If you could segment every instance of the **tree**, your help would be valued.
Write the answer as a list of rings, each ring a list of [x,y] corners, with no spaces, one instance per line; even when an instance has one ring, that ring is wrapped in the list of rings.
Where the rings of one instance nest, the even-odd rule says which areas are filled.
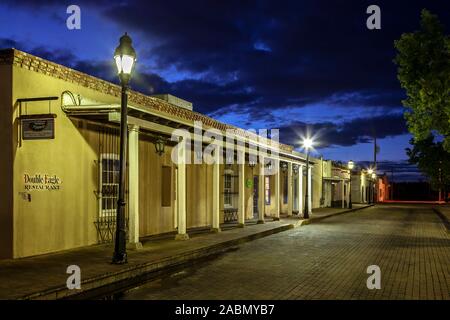
[[[442,136],[444,149],[450,152],[450,37],[444,33],[444,28],[437,16],[424,9],[421,13],[421,30],[411,33],[405,33],[394,43],[398,53],[394,61],[398,66],[398,78],[402,87],[406,90],[407,98],[401,102],[408,109],[405,113],[409,131],[413,134],[416,141],[427,139],[432,132]]]
[[[411,139],[410,142],[413,148],[406,148],[406,152],[409,158],[409,162],[416,165],[423,173],[429,177],[431,186],[437,190],[450,190],[450,153],[445,150],[444,151],[443,142],[434,142],[434,136],[430,135],[426,138],[421,140]]]

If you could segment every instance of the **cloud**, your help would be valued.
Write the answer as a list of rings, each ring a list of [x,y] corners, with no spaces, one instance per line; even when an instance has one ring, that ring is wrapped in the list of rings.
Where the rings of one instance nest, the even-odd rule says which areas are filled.
[[[378,1],[382,11],[382,30],[370,31],[366,28],[366,8],[372,2],[328,1],[318,0],[277,2],[271,1],[245,2],[236,0],[224,1],[200,1],[196,2],[155,0],[150,2],[141,0],[116,2],[98,1],[79,1],[83,15],[101,17],[101,22],[132,34],[139,58],[136,72],[131,87],[146,94],[171,93],[194,103],[195,110],[212,116],[227,119],[232,124],[243,122],[250,127],[257,121],[281,128],[281,139],[287,143],[296,143],[299,134],[307,129],[319,133],[322,146],[351,146],[369,141],[375,131],[379,139],[407,133],[401,105],[404,94],[396,78],[396,67],[392,62],[395,55],[393,43],[401,34],[418,28],[420,11],[424,6],[439,14],[443,22],[450,21],[450,12],[444,2],[408,1]],[[15,47],[113,82],[118,81],[110,61],[81,60],[72,52],[64,49],[56,43],[48,44],[41,39],[43,45],[31,48],[22,46],[19,32],[17,39],[0,39],[0,47]],[[32,12],[42,7],[49,11],[58,10],[67,5],[57,1],[4,1],[3,4]],[[96,30],[89,30],[89,39],[103,39],[104,35]],[[95,46],[86,48],[85,57],[97,50]],[[353,112],[351,119],[346,115]]]
[[[313,133],[317,141],[317,148],[324,148],[332,146],[349,146],[361,143],[366,143],[372,141],[374,134],[379,139],[400,135],[407,133],[406,123],[402,114],[389,114],[373,117],[358,118],[347,121],[341,123],[329,122],[307,123],[299,121],[293,121],[284,125],[280,129],[280,140],[288,144],[297,145],[300,137],[310,135],[307,133]]]
[[[415,165],[411,164],[407,161],[378,161],[377,164],[377,175],[387,174],[389,181],[399,182],[410,181],[415,181],[419,180],[426,181],[426,178]],[[373,167],[373,163],[368,161],[361,161],[356,164],[361,168],[366,168]]]

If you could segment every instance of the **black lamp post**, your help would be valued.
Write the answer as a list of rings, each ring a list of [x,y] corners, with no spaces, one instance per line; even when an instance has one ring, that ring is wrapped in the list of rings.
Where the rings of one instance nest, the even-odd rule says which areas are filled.
[[[305,200],[304,211],[303,215],[305,219],[309,219],[309,149],[312,147],[313,143],[311,139],[307,138],[303,140],[303,146],[306,151],[306,181]]]
[[[127,136],[128,132],[127,127],[127,90],[128,86],[136,59],[136,54],[131,44],[133,42],[126,32],[120,39],[120,45],[115,49],[114,57],[118,71],[118,75],[120,79],[122,88],[121,93],[121,112],[120,135],[120,158],[119,181],[119,193],[117,207],[115,246],[114,253],[112,262],[115,264],[123,264],[127,262],[126,243],[125,210],[125,184],[127,141]]]
[[[349,201],[348,208],[351,209],[352,209],[352,200],[351,196],[352,178],[352,171],[354,167],[354,163],[351,159],[348,163],[349,172],[350,176],[349,183],[350,184],[349,189]]]

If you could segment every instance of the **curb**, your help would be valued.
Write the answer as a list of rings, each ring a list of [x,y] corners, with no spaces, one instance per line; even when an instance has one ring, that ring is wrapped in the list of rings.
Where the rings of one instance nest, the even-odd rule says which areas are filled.
[[[348,213],[364,209],[374,206],[374,204],[371,204],[369,205],[357,208],[349,209],[348,210],[334,213],[325,216],[319,217],[312,217],[308,223],[312,223],[320,221],[324,219],[339,215]]]
[[[450,233],[450,222],[446,216],[438,209],[439,208],[434,207],[432,209],[439,217],[444,225],[444,226],[446,229],[447,233]]]
[[[144,281],[165,273],[170,270],[194,263],[209,256],[220,254],[235,246],[281,232],[294,228],[294,224],[287,224],[278,227],[220,243],[189,251],[160,260],[131,266],[116,272],[108,273],[95,277],[83,280],[81,283],[82,290],[70,290],[65,286],[56,287],[39,292],[26,295],[17,299],[22,300],[43,300],[66,299],[89,299],[96,298],[107,295],[112,295],[111,292],[120,292],[140,284]]]
[[[309,224],[331,217],[367,208],[374,205],[369,205],[360,208],[350,209],[325,216],[316,218],[312,218],[292,223],[287,223],[278,227],[238,238],[182,253],[156,261],[134,265],[128,267],[119,271],[103,274],[98,276],[83,280],[81,284],[82,289],[74,291],[69,289],[65,286],[54,287],[46,290],[26,295],[18,298],[20,300],[46,300],[71,299],[75,300],[82,299],[93,299],[106,296],[111,296],[115,293],[127,290],[154,278],[168,273],[172,270],[182,267],[191,265],[213,255],[218,255],[225,252],[238,245]]]

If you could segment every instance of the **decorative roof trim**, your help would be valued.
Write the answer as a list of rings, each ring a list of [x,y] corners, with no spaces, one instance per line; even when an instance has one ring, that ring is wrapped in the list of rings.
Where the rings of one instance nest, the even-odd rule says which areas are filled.
[[[0,50],[0,65],[11,65],[47,75],[65,81],[69,82],[109,95],[119,98],[121,93],[121,89],[118,85],[81,72],[13,48],[13,49]],[[176,119],[192,121],[201,121],[204,126],[220,130],[224,132],[228,129],[237,130],[237,134],[243,137],[248,137],[246,130],[220,122],[200,113],[174,106],[160,99],[142,94],[136,91],[130,90],[128,100],[132,103],[148,107],[159,112],[167,114]],[[292,152],[294,146],[278,143],[279,149],[288,152]],[[270,144],[268,139],[263,138],[264,144]],[[277,146],[276,142],[272,141],[275,147]]]

